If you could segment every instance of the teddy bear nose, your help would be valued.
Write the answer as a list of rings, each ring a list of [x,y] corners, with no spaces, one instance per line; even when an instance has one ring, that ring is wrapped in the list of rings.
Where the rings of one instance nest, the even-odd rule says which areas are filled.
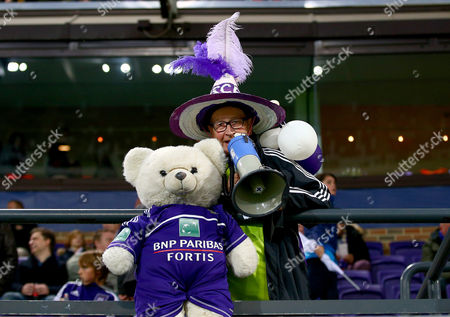
[[[183,172],[179,172],[174,176],[181,181],[182,180],[186,177],[186,173]]]

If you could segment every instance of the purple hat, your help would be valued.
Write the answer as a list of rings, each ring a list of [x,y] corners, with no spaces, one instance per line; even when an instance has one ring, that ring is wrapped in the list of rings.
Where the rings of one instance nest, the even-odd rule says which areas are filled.
[[[213,111],[220,108],[222,104],[231,103],[240,108],[248,115],[257,117],[252,129],[255,133],[259,134],[282,123],[285,118],[285,110],[280,106],[266,99],[254,95],[239,93],[238,84],[243,82],[251,72],[252,64],[250,59],[243,52],[238,38],[234,33],[238,28],[235,22],[239,16],[238,11],[230,18],[222,21],[211,29],[208,35],[206,43],[198,42],[194,49],[195,56],[185,56],[171,63],[173,73],[180,68],[185,74],[191,70],[193,74],[212,77],[215,81],[210,94],[194,98],[186,102],[174,110],[170,118],[170,128],[175,135],[185,138],[199,140],[210,137],[205,128]]]

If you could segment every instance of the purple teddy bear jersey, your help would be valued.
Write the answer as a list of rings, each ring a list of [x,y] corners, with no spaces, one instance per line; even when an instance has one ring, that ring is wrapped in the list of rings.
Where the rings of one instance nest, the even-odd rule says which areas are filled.
[[[198,206],[175,204],[162,206],[155,206],[129,221],[123,223],[120,232],[108,248],[115,247],[122,247],[132,254],[137,265],[136,276],[137,284],[135,294],[135,305],[137,317],[176,316],[182,309],[183,303],[187,300],[201,307],[214,312],[223,316],[231,317],[233,313],[233,306],[228,288],[227,276],[226,255],[247,238],[235,220],[223,210],[221,205],[214,206],[210,209]]]

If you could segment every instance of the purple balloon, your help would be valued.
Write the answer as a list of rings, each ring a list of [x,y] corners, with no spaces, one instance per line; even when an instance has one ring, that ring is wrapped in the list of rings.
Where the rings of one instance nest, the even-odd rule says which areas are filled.
[[[322,164],[323,160],[323,156],[322,151],[319,145],[317,145],[317,147],[315,151],[311,156],[304,160],[296,161],[299,165],[303,167],[305,170],[314,175],[320,168]]]

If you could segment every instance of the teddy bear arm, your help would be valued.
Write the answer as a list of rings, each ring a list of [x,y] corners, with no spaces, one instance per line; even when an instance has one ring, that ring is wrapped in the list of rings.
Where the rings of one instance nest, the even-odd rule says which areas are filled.
[[[256,270],[258,262],[258,255],[256,249],[253,244],[251,240],[247,237],[244,241],[234,248],[227,256],[228,263],[229,263],[236,277],[242,278],[246,277],[254,273]]]
[[[119,247],[110,247],[104,252],[102,257],[103,261],[106,266],[112,273],[116,275],[120,275],[124,274],[129,271],[130,271],[133,266],[134,262],[134,256],[128,251],[123,248]]]

